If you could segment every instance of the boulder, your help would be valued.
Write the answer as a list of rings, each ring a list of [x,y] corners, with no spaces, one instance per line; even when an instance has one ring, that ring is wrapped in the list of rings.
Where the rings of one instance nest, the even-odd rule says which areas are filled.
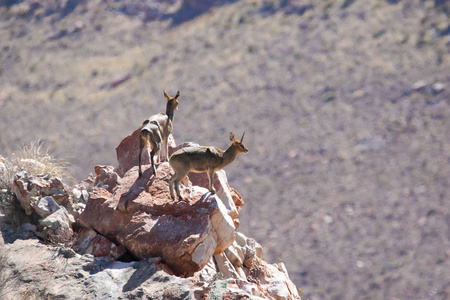
[[[148,165],[144,166],[143,178],[138,178],[138,168],[134,167],[125,174],[119,181],[113,192],[101,187],[96,187],[90,195],[86,208],[79,218],[80,222],[87,228],[93,228],[97,232],[111,241],[122,245],[139,259],[158,256],[162,257],[176,275],[191,276],[202,268],[208,263],[212,256],[224,251],[233,243],[235,227],[226,207],[217,195],[210,195],[206,189],[196,186],[189,186],[182,189],[184,200],[180,201],[171,199],[168,187],[168,182],[171,172],[168,162],[157,165],[157,176],[153,175]]]
[[[206,265],[215,251],[217,244],[213,234],[213,230],[207,214],[198,213],[194,214],[185,214],[178,217],[170,215],[155,217],[145,213],[139,213],[134,215],[131,221],[118,236],[118,241],[128,249],[136,256],[141,259],[148,257],[162,257],[167,264],[175,274],[186,276],[191,276]]]
[[[57,211],[49,215],[43,219],[39,220],[39,223],[44,227],[45,231],[45,236],[48,241],[55,243],[60,243],[64,244],[70,242],[73,235],[73,231],[71,227],[71,222],[68,211],[64,207],[60,207]]]
[[[116,148],[116,153],[118,162],[118,166],[116,169],[117,174],[122,177],[123,177],[125,173],[133,167],[138,166],[139,148],[139,139],[141,126],[131,134],[124,138],[121,142]],[[142,164],[145,165],[150,163],[150,150],[151,150],[150,145],[142,154]],[[169,149],[169,156],[174,152],[175,142],[172,135],[169,135],[168,143]],[[161,155],[165,155],[163,148]],[[161,161],[163,161],[163,157],[161,157]]]

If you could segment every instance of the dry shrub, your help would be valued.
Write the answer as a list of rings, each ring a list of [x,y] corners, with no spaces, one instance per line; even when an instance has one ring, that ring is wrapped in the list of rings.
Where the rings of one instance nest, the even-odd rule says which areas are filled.
[[[48,152],[42,150],[42,142],[38,140],[27,146],[22,147],[18,153],[13,153],[9,159],[0,157],[0,216],[3,215],[13,224],[20,224],[21,215],[20,210],[17,205],[18,203],[15,199],[13,188],[15,174],[19,172],[26,171],[28,176],[42,174],[50,173],[51,176],[58,177],[65,182],[69,181],[73,183],[74,179],[67,169],[67,163],[63,160],[53,158]]]
[[[50,173],[53,176],[61,178],[63,180],[72,180],[73,176],[68,172],[67,163],[63,160],[53,158],[48,152],[48,150],[43,151],[42,147],[43,143],[39,140],[31,142],[30,146],[23,146],[17,154],[13,153],[9,159],[3,158],[2,157],[3,167],[0,167],[0,189],[6,189],[12,191],[14,175],[19,172],[26,171],[29,176],[34,175]]]

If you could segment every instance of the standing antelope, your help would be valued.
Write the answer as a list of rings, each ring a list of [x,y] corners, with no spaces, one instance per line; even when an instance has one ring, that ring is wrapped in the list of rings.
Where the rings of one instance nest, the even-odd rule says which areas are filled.
[[[142,177],[141,162],[142,151],[147,148],[148,142],[150,142],[152,149],[150,155],[152,169],[154,174],[156,174],[156,169],[154,163],[154,155],[157,154],[157,162],[160,162],[161,150],[161,142],[164,141],[165,157],[166,161],[168,158],[168,139],[173,127],[173,123],[174,111],[177,110],[178,104],[178,98],[180,94],[179,90],[174,98],[170,97],[163,89],[163,94],[167,100],[166,113],[160,113],[151,117],[143,122],[140,133],[139,144],[139,177]]]
[[[174,195],[173,186],[175,183],[175,189],[178,197],[182,200],[178,186],[180,181],[185,182],[187,178],[186,175],[191,171],[197,173],[207,172],[209,180],[209,190],[211,194],[215,194],[215,190],[213,186],[213,178],[214,172],[222,169],[234,161],[238,154],[243,153],[247,153],[248,151],[242,141],[245,133],[243,135],[240,141],[235,139],[233,133],[230,133],[230,139],[232,143],[228,149],[224,151],[214,146],[202,146],[188,147],[177,150],[170,158],[169,163],[175,172],[175,173],[169,180],[169,188],[172,199],[175,199]]]

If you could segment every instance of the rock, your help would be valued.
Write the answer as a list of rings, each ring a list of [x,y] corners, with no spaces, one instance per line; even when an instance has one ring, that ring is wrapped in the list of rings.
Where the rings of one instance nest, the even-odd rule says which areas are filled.
[[[118,75],[114,78],[113,78],[110,84],[111,89],[112,88],[115,88],[120,85],[129,80],[132,78],[132,74],[130,73],[125,73],[123,74]]]
[[[246,299],[255,300],[270,299],[274,299],[262,290],[257,284],[242,280],[234,279],[225,279],[213,282],[209,288],[209,292],[205,295],[206,299]]]
[[[31,201],[31,195],[32,195],[28,188],[28,175],[26,171],[22,171],[22,172],[16,174],[14,180],[14,192],[16,196],[19,201],[21,206],[25,211],[26,215],[31,215],[32,213],[32,208],[30,203]]]
[[[217,268],[218,273],[226,278],[231,278],[243,280],[246,280],[246,275],[240,267],[236,267],[229,259],[225,252],[214,256],[214,258]]]
[[[37,231],[36,235],[44,238],[48,241],[59,243],[67,243],[72,239],[73,233],[71,226],[75,219],[72,213],[77,214],[73,206],[71,198],[59,177],[52,177],[50,173],[28,176],[24,170],[23,172],[16,173],[14,181],[14,192],[21,206],[27,215],[32,217],[25,222],[30,222],[34,225],[40,224],[45,228],[45,232]],[[38,222],[38,216],[43,217]]]
[[[78,253],[83,254],[90,254],[96,257],[107,256],[111,256],[116,259],[118,259],[126,254],[126,250],[122,245],[117,245],[106,238],[97,233],[91,229],[84,229],[78,234],[74,248]]]
[[[211,196],[206,189],[196,186],[183,188],[184,201],[172,200],[169,193],[168,185],[171,169],[167,162],[158,165],[156,177],[148,172],[144,172],[143,178],[138,179],[138,168],[134,167],[126,173],[113,193],[102,188],[96,188],[91,194],[85,210],[81,215],[79,220],[84,226],[95,229],[99,233],[114,242],[118,242],[125,247],[139,259],[143,259],[148,257],[161,256],[176,274],[191,276],[206,265],[212,256],[222,252],[231,245],[234,239],[234,224],[225,206],[217,196]]]
[[[98,165],[96,166],[95,167],[95,171],[96,177],[94,183],[95,186],[98,186],[103,188],[109,191],[110,193],[116,187],[120,179],[119,175],[115,172],[114,173],[114,169],[112,166]]]
[[[79,186],[75,186],[72,190],[72,196],[74,203],[81,203],[85,204],[87,201],[89,197],[89,194],[87,190],[83,187]]]
[[[191,276],[202,268],[207,264],[215,250],[217,245],[213,235],[213,230],[207,214],[200,213],[194,214],[185,214],[179,217],[168,215],[157,217],[153,217],[145,213],[140,213],[134,215],[131,221],[117,237],[120,243],[126,247],[135,255],[141,259],[149,257],[161,256],[175,274],[186,276]]]
[[[45,229],[45,235],[47,240],[56,243],[60,243],[64,244],[69,242],[72,238],[73,234],[73,231],[71,227],[71,221],[69,215],[67,211],[64,207],[60,207],[57,211],[51,214],[45,218],[40,220],[39,222]]]
[[[124,138],[121,142],[116,148],[116,152],[118,163],[119,164],[116,171],[119,176],[123,177],[125,173],[133,167],[138,165],[139,147],[139,143],[140,127],[130,135]],[[150,152],[151,148],[147,147],[146,151],[143,151],[142,158],[142,164],[145,165],[150,164]],[[169,135],[168,144],[169,152],[169,156],[173,153],[176,145],[172,135]],[[166,155],[163,149],[161,155]],[[163,161],[163,157],[161,157],[161,161]]]
[[[271,265],[261,260],[262,247],[252,239],[247,237],[241,233],[236,232],[234,242],[224,253],[214,256],[217,273],[226,278],[232,278],[241,284],[241,289],[245,286],[251,290],[253,295],[270,299],[300,299],[298,292],[294,284],[289,279],[286,269],[282,263]],[[244,282],[251,283],[257,283],[256,290],[251,285],[247,286]]]
[[[277,300],[292,299],[299,299],[298,291],[294,284],[289,280],[288,274],[284,265],[282,262],[275,264],[271,265],[260,259],[257,259],[250,272],[249,276],[252,278],[252,281],[257,282],[262,289],[266,291],[272,298]]]
[[[249,274],[248,280],[226,277],[217,270],[216,263],[212,260],[200,271],[188,278],[174,276],[169,268],[164,264],[160,258],[152,258],[129,262],[120,262],[107,257],[95,258],[90,255],[82,255],[75,253],[69,248],[43,245],[36,239],[21,240],[16,238],[13,243],[3,244],[6,263],[1,274],[21,274],[12,278],[10,283],[13,288],[6,295],[5,300],[20,299],[20,295],[28,295],[34,299],[40,299],[43,293],[48,298],[69,299],[141,299],[150,296],[154,299],[300,299],[295,288],[288,298],[282,294],[292,288],[289,283],[284,281],[284,271],[281,265],[269,265],[259,260],[256,267]]]
[[[36,200],[46,196],[52,196],[53,200],[59,205],[67,206],[68,208],[72,206],[72,201],[68,192],[61,181],[58,177],[51,177],[50,173],[29,176],[25,170],[16,174],[14,180],[14,192],[22,207],[28,216],[32,214],[32,207],[31,203],[32,199]]]
[[[420,80],[415,82],[411,85],[411,89],[414,91],[424,91],[428,86],[427,82],[423,80]]]
[[[73,187],[81,191],[86,190],[87,192],[91,192],[95,186],[95,182],[96,176],[92,173],[90,173],[87,178],[82,181]],[[87,201],[87,196],[85,200]]]
[[[439,82],[435,82],[437,83],[432,84],[431,88],[433,95],[436,95],[444,91],[446,86],[445,83]]]
[[[233,220],[237,228],[239,224],[238,218],[240,209],[243,204],[243,201],[239,194],[234,190],[232,191],[228,183],[225,170],[221,170],[214,173],[213,181],[213,185],[216,190],[216,195],[222,200],[225,205],[229,215]],[[208,189],[209,187],[209,181],[208,177],[206,173],[196,173],[190,172],[188,175],[190,182],[191,180],[192,185],[196,185]],[[237,208],[236,204],[237,202],[239,206]]]
[[[21,295],[26,295],[31,299],[41,299],[43,294],[49,299],[137,299],[141,298],[143,289],[151,295],[163,295],[165,287],[170,285],[169,281],[172,276],[164,270],[168,269],[156,259],[127,263],[117,262],[112,259],[98,258],[74,253],[68,248],[55,247],[42,245],[36,240],[17,240],[13,243],[4,245],[4,250],[7,254],[8,270],[1,270],[10,274],[20,274],[20,276],[11,277],[10,283],[14,288],[7,293],[2,295],[2,299],[8,300],[21,299]],[[157,281],[164,278],[164,283]],[[154,294],[149,290],[154,289]]]
[[[35,202],[33,201],[31,202],[31,206],[40,216],[44,218],[48,216],[61,208],[60,207],[54,200],[52,196],[47,196],[40,199]]]
[[[85,209],[78,220],[84,227],[94,229],[98,232],[112,241],[116,242],[115,236],[120,232],[131,219],[132,214],[116,210],[117,203],[117,199],[113,198],[111,193],[104,189],[100,188],[94,188],[90,195]]]

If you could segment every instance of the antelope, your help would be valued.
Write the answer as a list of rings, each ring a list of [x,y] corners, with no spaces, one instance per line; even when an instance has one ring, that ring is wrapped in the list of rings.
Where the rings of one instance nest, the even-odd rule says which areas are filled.
[[[152,116],[144,121],[140,130],[139,147],[139,178],[142,178],[141,159],[143,150],[147,148],[149,142],[152,148],[150,155],[151,163],[153,174],[156,174],[156,170],[154,162],[154,155],[157,154],[157,162],[160,163],[161,149],[161,142],[164,142],[165,155],[164,162],[168,157],[168,138],[171,132],[172,132],[173,124],[174,111],[178,109],[178,97],[180,96],[180,92],[178,91],[174,98],[170,97],[164,89],[163,92],[164,96],[167,100],[166,113],[161,113]]]
[[[168,162],[175,172],[169,180],[169,188],[171,197],[175,200],[173,188],[174,184],[177,195],[181,201],[182,199],[179,189],[179,182],[185,183],[187,179],[187,174],[190,172],[200,173],[207,172],[209,180],[209,190],[213,195],[216,192],[213,186],[213,178],[214,172],[222,169],[234,161],[238,154],[249,152],[242,141],[245,135],[245,131],[240,141],[235,139],[234,134],[230,131],[230,139],[232,143],[227,150],[224,151],[214,146],[199,146],[182,148],[173,153]]]

